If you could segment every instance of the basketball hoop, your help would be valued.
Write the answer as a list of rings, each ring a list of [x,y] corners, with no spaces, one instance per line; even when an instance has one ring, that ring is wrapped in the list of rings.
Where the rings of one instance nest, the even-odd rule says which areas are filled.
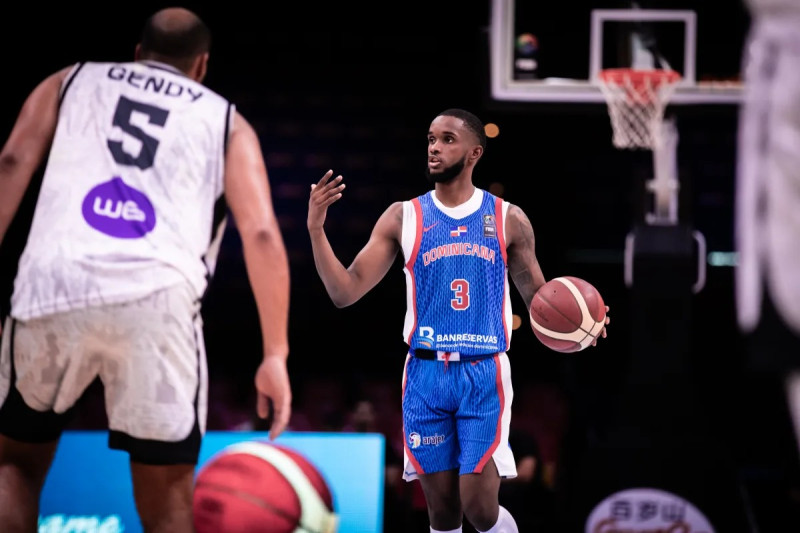
[[[613,144],[618,148],[627,148],[631,149],[642,148],[651,150],[661,143],[660,132],[666,106],[677,85],[681,78],[680,74],[672,70],[620,68],[600,70],[598,78],[598,83],[607,101],[613,132]]]

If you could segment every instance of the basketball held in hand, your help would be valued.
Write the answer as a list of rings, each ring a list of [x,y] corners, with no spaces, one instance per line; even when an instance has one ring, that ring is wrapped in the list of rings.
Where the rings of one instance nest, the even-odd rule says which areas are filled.
[[[581,351],[591,345],[604,329],[606,318],[606,307],[602,296],[594,286],[582,279],[571,276],[556,277],[543,285],[533,297],[530,308],[531,325],[536,336],[545,346],[557,352],[568,353]]]

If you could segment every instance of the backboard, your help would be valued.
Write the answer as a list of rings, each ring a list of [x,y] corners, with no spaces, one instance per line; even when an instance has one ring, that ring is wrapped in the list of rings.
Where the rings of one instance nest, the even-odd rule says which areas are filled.
[[[598,72],[605,68],[644,66],[656,56],[682,75],[682,79],[670,100],[670,104],[733,104],[741,101],[740,67],[743,43],[749,21],[746,8],[740,0],[679,1],[675,0],[623,1],[528,2],[521,0],[492,0],[490,30],[491,97],[496,101],[527,102],[603,103],[605,99],[596,82]]]

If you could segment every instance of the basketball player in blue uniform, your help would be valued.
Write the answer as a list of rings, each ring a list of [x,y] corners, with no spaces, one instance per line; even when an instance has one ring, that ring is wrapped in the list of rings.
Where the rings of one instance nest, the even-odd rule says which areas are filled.
[[[472,172],[487,146],[483,124],[474,114],[462,109],[448,109],[433,119],[428,132],[428,178],[436,185],[432,191],[411,200],[393,203],[379,218],[368,241],[347,269],[336,257],[323,229],[328,207],[341,198],[345,184],[329,170],[318,183],[312,185],[307,222],[317,270],[334,304],[339,308],[355,303],[384,277],[399,252],[403,254],[407,291],[407,306],[403,335],[409,347],[403,379],[403,427],[405,439],[405,480],[419,479],[425,495],[432,532],[461,532],[463,516],[480,532],[505,533],[518,532],[514,519],[498,502],[500,479],[516,476],[514,457],[507,443],[513,394],[507,351],[510,345],[512,317],[508,277],[509,273],[528,308],[535,293],[546,281],[535,254],[534,235],[529,219],[520,208],[472,185]]]
[[[275,410],[270,436],[278,437],[290,417],[291,393],[287,372],[289,273],[286,251],[273,209],[267,173],[256,132],[229,101],[202,84],[209,59],[209,28],[192,12],[178,8],[160,10],[147,21],[133,61],[118,63],[85,62],[68,67],[44,79],[29,95],[0,154],[0,238],[1,242],[36,168],[47,159],[31,227],[14,282],[11,311],[3,331],[0,358],[0,529],[4,532],[37,531],[40,492],[70,411],[95,378],[103,381],[110,446],[129,454],[136,507],[145,531],[193,532],[192,499],[195,468],[206,423],[208,381],[199,305],[216,264],[228,206],[236,220],[262,328],[264,357],[255,377],[259,414],[266,419],[270,400]]]

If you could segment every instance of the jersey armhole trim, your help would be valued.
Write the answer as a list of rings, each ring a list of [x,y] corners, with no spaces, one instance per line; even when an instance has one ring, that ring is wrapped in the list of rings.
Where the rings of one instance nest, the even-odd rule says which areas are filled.
[[[59,107],[62,102],[65,95],[80,70],[82,69],[86,62],[78,62],[71,70],[63,82],[59,94]]]
[[[412,270],[418,254],[421,243],[423,224],[422,208],[419,199],[416,198],[411,201],[416,214],[416,222],[414,246],[406,264],[406,267],[410,270]]]
[[[229,143],[232,125],[234,117],[235,105],[228,101],[226,112],[226,117],[224,129],[223,146],[223,161],[225,160]]]
[[[495,201],[495,218],[497,227],[496,228],[497,238],[499,243],[500,249],[505,265],[508,266],[508,261],[506,245],[505,232],[504,208],[504,203],[502,199],[496,196]]]

